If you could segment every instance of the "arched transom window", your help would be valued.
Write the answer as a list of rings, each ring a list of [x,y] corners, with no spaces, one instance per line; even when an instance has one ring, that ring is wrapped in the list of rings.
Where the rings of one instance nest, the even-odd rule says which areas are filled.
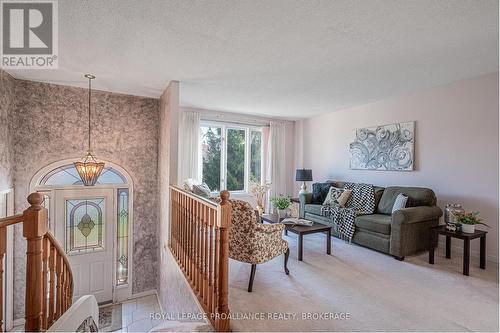
[[[74,165],[71,164],[58,167],[47,173],[40,181],[39,186],[54,186],[77,185],[83,185],[81,180]],[[127,182],[125,177],[117,170],[112,167],[105,167],[98,179],[96,184],[126,184]]]

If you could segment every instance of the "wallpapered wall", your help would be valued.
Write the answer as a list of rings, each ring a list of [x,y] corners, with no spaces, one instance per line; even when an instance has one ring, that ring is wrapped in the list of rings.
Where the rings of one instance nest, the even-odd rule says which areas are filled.
[[[158,171],[159,175],[158,179],[159,185],[159,234],[164,236],[158,242],[159,246],[158,251],[160,256],[159,277],[157,289],[162,308],[165,313],[169,313],[176,317],[180,314],[185,313],[191,313],[196,314],[200,313],[200,309],[193,297],[190,289],[185,279],[177,265],[171,253],[167,248],[169,231],[168,221],[169,213],[169,184],[175,184],[177,177],[177,166],[178,158],[170,159],[171,155],[177,157],[178,131],[173,131],[172,128],[178,128],[179,110],[179,83],[173,80],[163,93],[159,101],[159,130]]]
[[[5,72],[0,70],[0,191],[8,189],[13,186],[13,160],[11,132],[9,128],[9,122],[15,106],[15,80],[10,75]]]
[[[93,95],[92,133],[93,137],[92,148],[97,157],[118,164],[128,171],[134,182],[133,272],[132,283],[134,293],[155,289],[158,271],[157,223],[158,219],[157,191],[158,113],[158,100],[154,99],[96,91]],[[16,81],[16,111],[10,119],[12,127],[15,174],[15,197],[16,209],[19,213],[28,206],[26,201],[30,179],[39,169],[53,162],[69,158],[81,158],[86,150],[88,99],[88,91],[85,89],[25,81]],[[15,241],[15,313],[18,318],[24,312],[25,242]],[[22,237],[22,230],[18,228],[15,233],[16,241]]]

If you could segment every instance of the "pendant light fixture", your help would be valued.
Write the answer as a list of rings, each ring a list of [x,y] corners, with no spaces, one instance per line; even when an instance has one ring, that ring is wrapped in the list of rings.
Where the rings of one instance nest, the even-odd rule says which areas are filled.
[[[86,186],[93,186],[96,182],[104,167],[104,163],[100,162],[97,162],[91,151],[91,81],[96,77],[90,74],[86,74],[83,76],[89,80],[88,101],[88,149],[87,154],[82,160],[78,162],[74,162],[74,165],[85,187]]]

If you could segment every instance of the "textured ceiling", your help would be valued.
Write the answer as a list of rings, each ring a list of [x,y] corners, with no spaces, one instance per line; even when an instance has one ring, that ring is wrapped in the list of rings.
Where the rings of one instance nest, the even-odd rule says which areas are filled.
[[[8,71],[18,78],[86,87],[83,73],[90,72],[97,76],[96,89],[147,96],[158,97],[171,79],[181,81],[181,104],[187,106],[290,118],[307,117],[414,91],[498,70],[498,2],[494,0],[465,1],[461,0],[380,1],[330,0],[321,1],[263,0],[218,1],[114,0],[59,0],[59,70]]]

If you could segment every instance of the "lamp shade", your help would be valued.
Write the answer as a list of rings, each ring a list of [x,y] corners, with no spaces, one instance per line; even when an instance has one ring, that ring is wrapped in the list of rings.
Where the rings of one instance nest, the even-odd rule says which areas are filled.
[[[296,181],[311,181],[313,180],[312,175],[312,170],[310,169],[297,169],[296,172]]]
[[[104,163],[98,163],[89,151],[87,155],[82,162],[74,162],[74,165],[82,181],[84,186],[93,186],[96,182],[102,171],[104,167]]]

